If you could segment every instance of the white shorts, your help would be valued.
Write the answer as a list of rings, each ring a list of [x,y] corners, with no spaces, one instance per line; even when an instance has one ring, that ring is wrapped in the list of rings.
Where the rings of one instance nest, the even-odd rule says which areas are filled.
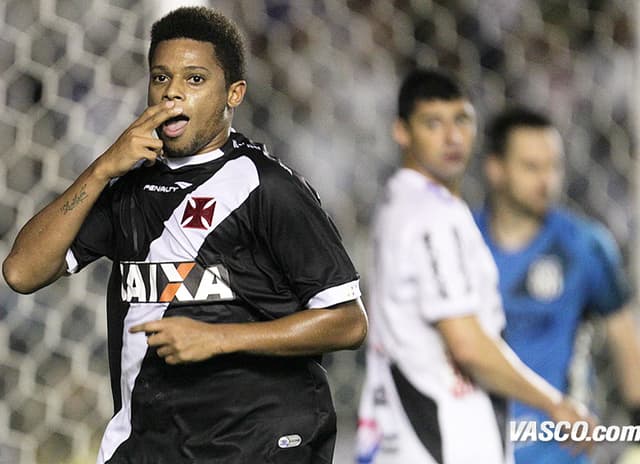
[[[430,464],[512,463],[512,449],[503,439],[494,406],[487,393],[479,389],[460,397],[451,396],[445,400],[436,401],[412,386],[397,366],[392,365],[380,354],[369,354],[367,361],[367,371],[360,404],[357,438],[357,464],[407,464],[411,463]]]

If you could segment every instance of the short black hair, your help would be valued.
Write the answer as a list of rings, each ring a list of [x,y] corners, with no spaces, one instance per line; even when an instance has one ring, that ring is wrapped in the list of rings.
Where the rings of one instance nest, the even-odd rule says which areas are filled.
[[[448,101],[468,98],[466,91],[460,82],[450,74],[442,70],[430,68],[424,69],[417,68],[410,72],[405,78],[400,88],[398,99],[398,117],[407,121],[414,110],[417,102],[423,100],[443,100]]]
[[[511,132],[519,128],[527,128],[544,129],[554,127],[552,121],[546,114],[524,106],[515,106],[497,114],[487,126],[486,137],[487,153],[500,157],[504,157],[508,138]]]
[[[158,43],[165,40],[184,38],[206,42],[210,42],[214,47],[217,59],[222,66],[225,77],[225,83],[227,87],[234,82],[245,79],[246,69],[244,43],[238,28],[235,23],[218,11],[205,7],[182,7],[172,11],[154,23],[151,29],[151,40],[148,57],[148,61],[150,65]]]

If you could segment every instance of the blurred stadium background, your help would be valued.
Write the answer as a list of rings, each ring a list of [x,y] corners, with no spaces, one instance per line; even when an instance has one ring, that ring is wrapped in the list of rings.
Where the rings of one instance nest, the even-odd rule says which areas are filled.
[[[368,223],[380,185],[398,160],[398,153],[389,136],[399,78],[413,65],[443,65],[459,75],[472,91],[482,123],[485,116],[511,102],[527,103],[549,111],[564,133],[567,152],[567,202],[608,224],[624,251],[629,270],[636,276],[634,246],[638,205],[635,197],[638,82],[636,75],[638,19],[636,0],[212,0],[208,2],[136,0],[0,0],[0,253],[4,258],[20,226],[63,189],[145,108],[147,38],[151,23],[169,10],[183,4],[210,4],[236,20],[248,40],[249,88],[247,99],[236,114],[235,128],[270,146],[272,152],[308,177],[338,225],[367,285]],[[0,464],[80,463],[94,462],[97,443],[112,410],[107,374],[104,288],[110,264],[102,260],[80,274],[29,296],[19,296],[0,283]],[[341,425],[336,464],[352,462],[355,415],[363,367],[361,351],[339,353],[326,357]],[[594,340],[593,356],[599,365],[597,389],[581,394],[594,397],[604,420],[623,423],[626,419],[598,336],[597,323],[585,331],[584,340]],[[465,186],[465,195],[473,206],[482,202],[483,188],[476,162]],[[618,448],[610,446],[597,450],[599,464],[614,462]]]

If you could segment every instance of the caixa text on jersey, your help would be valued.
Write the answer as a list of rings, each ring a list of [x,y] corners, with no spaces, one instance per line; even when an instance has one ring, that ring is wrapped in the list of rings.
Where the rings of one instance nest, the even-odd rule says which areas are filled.
[[[123,301],[132,303],[191,302],[219,300],[234,300],[235,296],[229,285],[229,275],[227,270],[220,264],[204,267],[195,262],[120,262],[120,270],[122,281],[121,293]]]

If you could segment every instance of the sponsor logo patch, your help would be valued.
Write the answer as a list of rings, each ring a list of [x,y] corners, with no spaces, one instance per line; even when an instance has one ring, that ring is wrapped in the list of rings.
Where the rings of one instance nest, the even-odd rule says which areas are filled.
[[[300,435],[296,434],[289,435],[283,436],[278,439],[278,447],[284,449],[298,447],[302,443],[302,439]]]
[[[121,297],[124,302],[138,303],[226,301],[235,299],[235,295],[230,287],[228,270],[221,264],[209,266],[205,268],[194,262],[168,262],[158,263],[136,262],[120,262],[120,270],[122,277]]]
[[[561,296],[564,289],[564,272],[562,263],[557,256],[549,255],[551,256],[544,256],[535,261],[530,267],[528,271],[526,285],[529,292],[533,297],[541,301],[549,301],[554,300]]]

